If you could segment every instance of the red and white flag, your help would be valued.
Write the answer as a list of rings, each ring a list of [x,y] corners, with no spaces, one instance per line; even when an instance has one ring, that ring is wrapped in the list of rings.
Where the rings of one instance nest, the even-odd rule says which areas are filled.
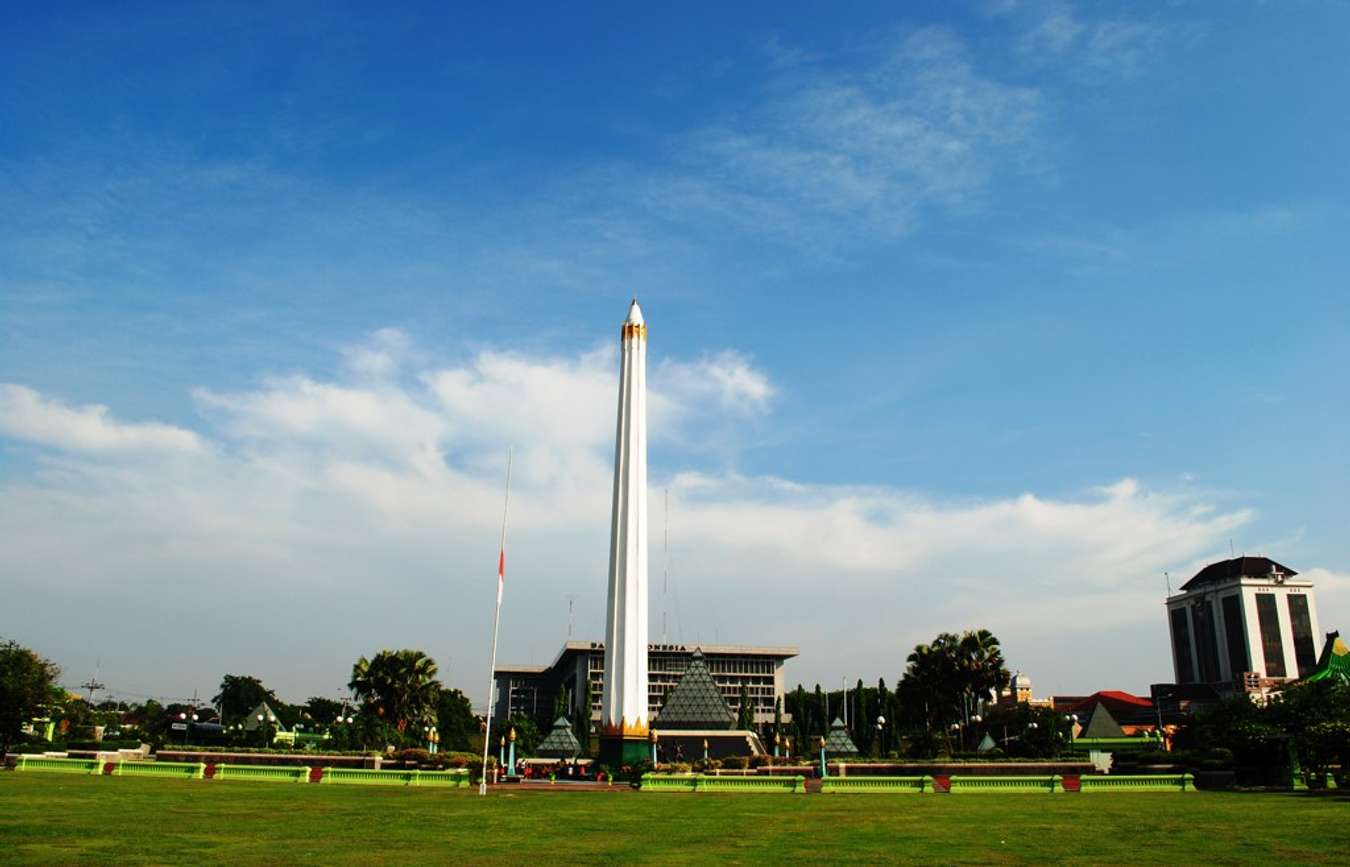
[[[497,600],[497,605],[500,606],[502,598],[504,583],[504,547],[499,552],[498,577]]]

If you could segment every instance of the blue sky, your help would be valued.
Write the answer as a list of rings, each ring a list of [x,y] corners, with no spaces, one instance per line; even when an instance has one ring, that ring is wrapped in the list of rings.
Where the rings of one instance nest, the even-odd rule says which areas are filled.
[[[1318,579],[1322,627],[1339,628],[1350,605],[1350,545],[1346,544],[1347,186],[1350,6],[1340,2],[1118,4],[997,2],[719,6],[467,9],[295,3],[238,9],[139,4],[14,11],[0,41],[0,580],[6,588],[0,631],[40,648],[80,680],[102,659],[104,679],[128,691],[170,695],[209,690],[224,672],[257,672],[292,700],[339,690],[356,655],[390,645],[427,648],[454,684],[480,694],[503,450],[515,442],[522,460],[502,658],[547,662],[565,633],[566,594],[578,594],[578,633],[600,633],[617,328],[630,295],[640,296],[652,330],[654,515],[669,487],[673,598],[659,600],[676,639],[800,645],[789,681],[899,675],[906,650],[940,630],[989,625],[1042,693],[1144,687],[1169,677],[1161,572],[1184,576],[1230,549],[1265,552]]]

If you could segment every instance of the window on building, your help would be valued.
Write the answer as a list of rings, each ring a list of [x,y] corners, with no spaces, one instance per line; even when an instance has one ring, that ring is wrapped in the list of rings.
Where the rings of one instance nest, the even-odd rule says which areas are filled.
[[[1305,677],[1312,673],[1316,666],[1316,656],[1308,600],[1303,594],[1291,594],[1287,596],[1292,635],[1299,677]]]
[[[1217,634],[1213,604],[1206,598],[1191,607],[1195,634],[1196,651],[1200,680],[1204,682],[1215,682],[1219,680]]]
[[[1178,607],[1171,610],[1171,622],[1178,681],[1182,683],[1188,683],[1196,681],[1192,657],[1190,639],[1189,620],[1186,609],[1182,607]]]
[[[1233,678],[1239,678],[1241,674],[1250,670],[1250,666],[1241,609],[1241,600],[1238,594],[1226,596],[1222,601],[1223,619],[1229,664]]]
[[[1256,595],[1257,610],[1265,665],[1265,676],[1274,678],[1287,676],[1279,623],[1278,611],[1275,598],[1272,594],[1265,593]]]

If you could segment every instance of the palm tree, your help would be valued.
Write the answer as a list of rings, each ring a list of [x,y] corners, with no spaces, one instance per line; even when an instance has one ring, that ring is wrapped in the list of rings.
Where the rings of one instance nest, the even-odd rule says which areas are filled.
[[[354,665],[349,686],[364,706],[402,732],[411,724],[428,724],[434,722],[441,684],[435,679],[437,668],[435,661],[420,650],[406,649],[398,651],[383,650],[369,660],[363,656]]]
[[[908,707],[915,712],[921,710],[926,724],[944,725],[953,720],[964,721],[979,710],[980,703],[987,701],[1008,683],[1009,676],[997,637],[985,629],[965,631],[959,636],[952,633],[940,633],[930,644],[917,646],[907,658],[907,666],[900,688]]]
[[[963,632],[959,645],[959,657],[965,689],[971,693],[977,702],[989,700],[991,696],[996,699],[999,690],[1006,686],[1010,676],[1005,665],[998,639],[986,629]]]

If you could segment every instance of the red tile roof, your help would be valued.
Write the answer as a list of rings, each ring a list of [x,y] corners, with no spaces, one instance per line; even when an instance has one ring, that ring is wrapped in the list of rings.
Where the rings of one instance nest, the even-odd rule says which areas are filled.
[[[1112,690],[1097,692],[1075,703],[1071,708],[1072,713],[1089,709],[1099,702],[1107,704],[1108,708],[1128,707],[1141,709],[1152,708],[1153,704],[1152,699],[1136,696],[1122,691]]]

